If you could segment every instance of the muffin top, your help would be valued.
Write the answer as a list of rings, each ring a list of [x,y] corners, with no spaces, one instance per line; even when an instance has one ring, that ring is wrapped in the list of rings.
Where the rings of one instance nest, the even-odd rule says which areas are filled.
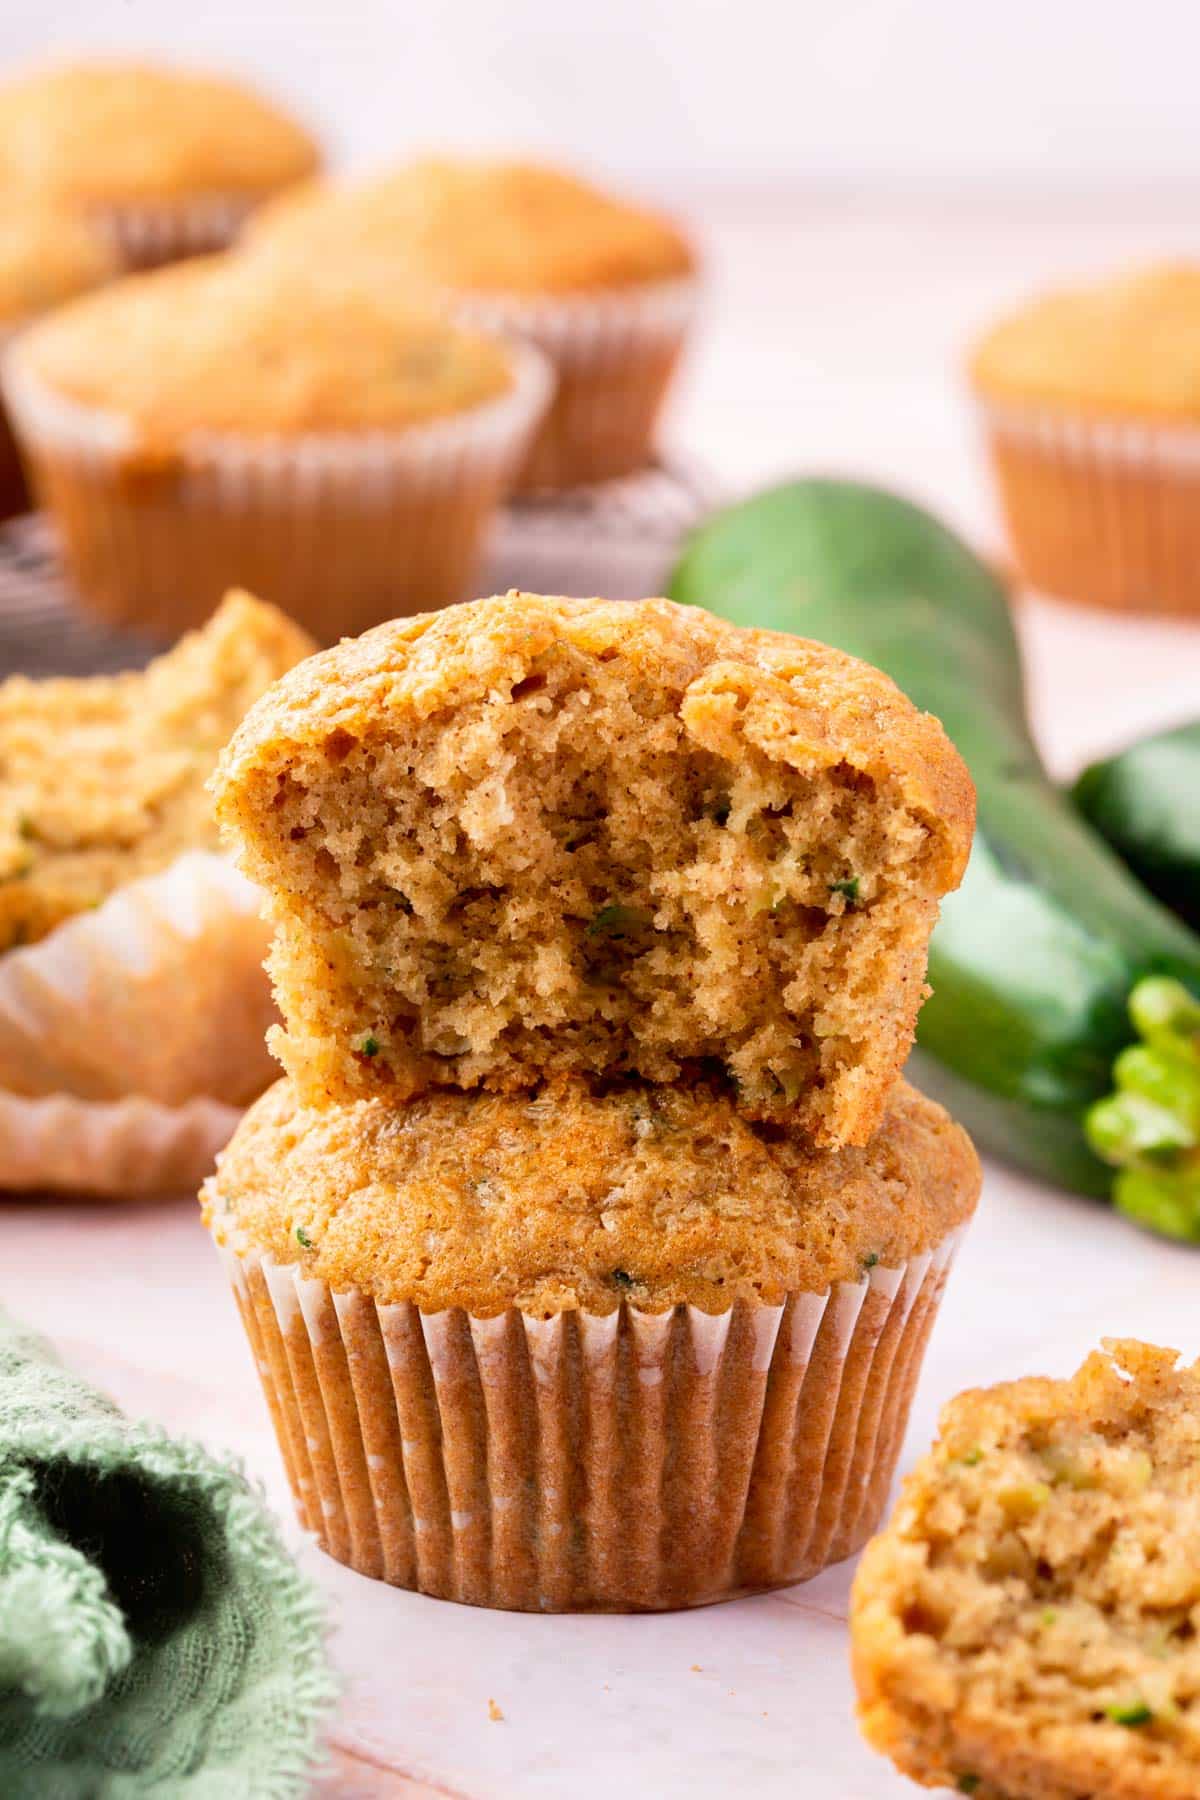
[[[11,327],[114,277],[119,271],[118,259],[103,237],[67,206],[41,195],[6,189],[0,197],[0,326]]]
[[[410,1097],[435,1085],[516,1090],[553,1071],[676,1081],[694,1064],[721,1071],[749,1115],[808,1128],[822,1147],[867,1140],[910,1045],[938,899],[961,878],[974,823],[971,779],[937,721],[917,711],[884,674],[833,649],[778,633],[747,630],[671,601],[613,602],[511,593],[379,627],[317,656],[263,698],[229,745],[216,781],[219,813],[278,925],[270,966],[287,1029],[275,1046],[305,1098]]]
[[[129,277],[56,312],[22,337],[14,365],[61,395],[121,418],[138,444],[167,448],[200,431],[262,437],[297,433],[403,429],[469,409],[503,395],[513,384],[513,359],[504,345],[415,306],[389,283],[308,274],[228,256],[214,256]]]
[[[1167,423],[1200,420],[1200,264],[1162,265],[1133,275],[1038,298],[995,326],[978,344],[970,363],[976,388],[990,400],[1040,404],[1103,417],[1138,418]]]
[[[0,685],[0,951],[35,942],[68,917],[89,910],[130,879],[155,873],[188,848],[216,848],[216,829],[205,785],[222,746],[245,711],[273,680],[312,649],[311,640],[277,610],[244,594],[230,594],[202,630],[188,635],[143,671],[80,679],[12,677]]]
[[[138,63],[91,61],[43,67],[0,87],[0,176],[82,203],[168,202],[193,196],[268,193],[311,174],[319,164],[318,148],[302,127],[251,90],[223,78]]]
[[[794,1135],[749,1125],[725,1097],[701,1084],[685,1088],[624,1083],[598,1091],[566,1077],[531,1093],[502,1097],[442,1092],[402,1108],[377,1101],[305,1111],[288,1081],[279,1082],[246,1116],[203,1194],[206,1217],[219,1242],[265,1252],[339,1288],[358,1287],[381,1303],[412,1301],[429,1311],[457,1305],[487,1315],[514,1305],[542,1316],[576,1308],[607,1313],[624,1301],[651,1311],[687,1302],[714,1313],[742,1300],[780,1303],[790,1291],[861,1279],[876,1264],[892,1266],[935,1244],[972,1213],[981,1177],[969,1140],[941,1109],[902,1083],[868,1147],[814,1157]]]
[[[853,1658],[864,1732],[918,1782],[996,1800],[1011,1796],[1136,1796],[1138,1800],[1190,1800],[1200,1789],[1200,1366],[1176,1368],[1176,1353],[1133,1341],[1110,1342],[1067,1381],[1030,1378],[960,1395],[943,1410],[939,1441],[908,1478],[890,1526],[868,1547],[855,1582],[851,1615]]]
[[[521,295],[564,294],[624,287],[686,275],[695,269],[695,256],[677,229],[661,216],[614,199],[571,175],[527,163],[426,159],[370,182],[344,189],[315,185],[279,202],[249,228],[250,245],[300,255],[355,252],[384,257],[411,278],[449,289]]]

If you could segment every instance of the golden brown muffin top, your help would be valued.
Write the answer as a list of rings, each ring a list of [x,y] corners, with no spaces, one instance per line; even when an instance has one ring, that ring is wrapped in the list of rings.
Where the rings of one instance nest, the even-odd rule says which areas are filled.
[[[320,162],[318,147],[302,127],[255,92],[226,78],[137,62],[91,61],[44,66],[0,87],[0,177],[43,188],[74,202],[169,202],[193,196],[266,193],[312,174]]]
[[[995,326],[980,342],[970,362],[975,386],[987,399],[1059,407],[1100,417],[1179,423],[1200,420],[1200,264],[1164,264],[1130,276],[1050,294],[1035,300]]]
[[[392,284],[302,273],[234,257],[213,256],[126,278],[59,311],[32,329],[20,343],[17,367],[63,396],[129,421],[140,444],[167,448],[200,431],[262,436],[325,432],[404,429],[481,406],[513,386],[513,358],[502,344],[416,306]]]
[[[231,593],[202,630],[187,635],[143,671],[80,679],[12,677],[0,685],[0,951],[34,942],[63,920],[93,907],[130,879],[157,872],[185,850],[217,847],[216,827],[205,786],[219,751],[247,708],[277,676],[311,651],[312,641],[275,608],[242,593]]]
[[[0,327],[12,327],[114,277],[120,271],[117,257],[103,237],[68,207],[44,196],[18,191],[5,191],[0,198]]]
[[[694,272],[695,255],[678,230],[662,216],[615,199],[570,174],[527,163],[430,158],[351,188],[315,185],[281,201],[251,227],[248,241],[261,248],[302,254],[359,253],[382,256],[413,279],[450,289],[521,295],[570,294],[665,280]]]
[[[430,1311],[456,1305],[486,1315],[513,1305],[544,1315],[577,1308],[608,1313],[624,1300],[651,1311],[686,1302],[715,1313],[741,1299],[778,1304],[793,1290],[822,1291],[833,1281],[856,1281],[877,1264],[891,1267],[936,1244],[975,1208],[981,1173],[969,1140],[941,1109],[901,1083],[878,1132],[866,1148],[813,1156],[793,1133],[750,1126],[724,1097],[706,1089],[623,1084],[602,1093],[566,1077],[530,1094],[502,1096],[441,1092],[403,1107],[376,1100],[312,1111],[299,1107],[290,1083],[281,1080],[247,1115],[203,1194],[205,1216],[219,1242],[265,1252],[341,1289],[357,1286],[381,1303],[409,1300]]]
[[[851,1618],[854,1662],[864,1733],[916,1780],[989,1799],[1070,1800],[1085,1794],[1124,1800],[1192,1800],[1200,1785],[1200,1365],[1177,1369],[1175,1352],[1132,1341],[1107,1342],[1069,1381],[1029,1378],[960,1394],[943,1411],[939,1441],[906,1480],[893,1520],[868,1549],[855,1582]]]
[[[678,696],[688,726],[713,753],[736,757],[747,740],[779,762],[809,769],[842,765],[898,787],[908,802],[926,813],[939,838],[938,877],[943,892],[956,886],[965,868],[974,824],[974,792],[967,770],[936,719],[919,711],[883,672],[836,649],[788,634],[736,626],[701,609],[658,598],[633,602],[512,592],[386,623],[320,653],[290,673],[248,715],[223,756],[215,782],[219,815],[233,825],[241,780],[253,771],[283,766],[294,747],[322,744],[335,730],[356,739],[388,717],[422,719],[510,690],[540,653],[564,642],[603,662],[620,660],[629,686]]]

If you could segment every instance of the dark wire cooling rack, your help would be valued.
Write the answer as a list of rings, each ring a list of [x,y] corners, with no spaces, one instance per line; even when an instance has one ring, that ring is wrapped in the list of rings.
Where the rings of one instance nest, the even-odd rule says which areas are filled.
[[[660,592],[682,539],[717,500],[715,485],[689,465],[663,462],[626,479],[558,496],[515,501],[505,508],[494,531],[479,591],[486,594],[520,586],[530,591],[633,598]],[[53,528],[44,515],[30,514],[0,524],[0,679],[19,672],[31,675],[108,673],[142,666],[162,645],[95,620],[76,602],[61,568]]]

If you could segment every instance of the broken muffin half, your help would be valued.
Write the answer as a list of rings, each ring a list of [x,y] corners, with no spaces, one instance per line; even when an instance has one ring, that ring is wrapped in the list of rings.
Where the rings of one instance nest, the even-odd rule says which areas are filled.
[[[747,1117],[801,1128],[818,1147],[867,1141],[911,1043],[939,899],[962,878],[974,816],[970,777],[936,720],[917,711],[883,674],[837,651],[781,634],[746,630],[663,600],[626,603],[510,594],[379,627],[306,661],[254,708],[226,752],[216,779],[217,811],[249,874],[266,889],[277,934],[270,964],[285,1024],[274,1046],[307,1105],[387,1093],[402,1100],[441,1086],[519,1091],[556,1072],[666,1082],[697,1075],[726,1083]]]

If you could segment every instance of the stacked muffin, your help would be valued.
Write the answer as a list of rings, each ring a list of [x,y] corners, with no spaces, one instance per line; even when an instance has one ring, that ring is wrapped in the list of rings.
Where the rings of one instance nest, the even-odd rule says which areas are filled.
[[[874,670],[817,644],[728,626],[695,608],[508,595],[381,627],[307,661],[263,697],[231,741],[216,779],[218,813],[269,898],[284,1080],[251,1111],[204,1192],[206,1215],[229,1264],[303,1519],[333,1554],[366,1573],[459,1600],[533,1610],[692,1605],[803,1577],[858,1547],[878,1522],[948,1260],[978,1194],[978,1164],[962,1131],[898,1079],[923,991],[926,946],[940,897],[961,878],[973,822],[970,780],[942,731]]]

